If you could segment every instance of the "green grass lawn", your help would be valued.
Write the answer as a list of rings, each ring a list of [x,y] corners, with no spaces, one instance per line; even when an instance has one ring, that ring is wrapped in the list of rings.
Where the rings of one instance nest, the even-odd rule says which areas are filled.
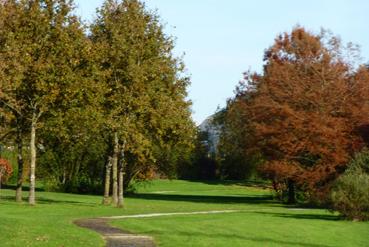
[[[58,193],[38,192],[38,205],[31,207],[26,204],[20,205],[13,202],[14,190],[2,190],[0,202],[0,246],[55,246],[59,247],[98,246],[104,246],[103,241],[98,234],[88,230],[79,228],[71,223],[76,219],[103,216],[169,212],[182,212],[235,209],[243,211],[235,213],[204,215],[181,215],[150,218],[115,220],[112,224],[131,231],[153,236],[160,247],[187,246],[299,246],[314,247],[337,246],[369,246],[369,223],[342,221],[338,216],[321,209],[296,210],[284,206],[272,200],[269,190],[253,186],[253,183],[215,183],[159,180],[139,186],[138,193],[126,199],[126,208],[120,209],[100,205],[102,197]]]

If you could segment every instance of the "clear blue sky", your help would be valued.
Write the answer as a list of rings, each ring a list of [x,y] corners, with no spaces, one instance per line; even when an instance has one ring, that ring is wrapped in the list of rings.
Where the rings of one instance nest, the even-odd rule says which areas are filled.
[[[369,62],[369,0],[312,0],[308,1],[288,0],[181,0],[145,0],[147,6],[151,9],[157,9],[163,23],[166,23],[166,32],[178,38],[175,53],[179,55],[185,53],[184,59],[193,83],[189,89],[189,97],[193,103],[193,117],[196,123],[200,123],[208,116],[214,113],[217,106],[224,107],[226,99],[233,96],[233,92],[244,71],[249,69],[260,71],[262,67],[263,51],[272,44],[275,37],[280,32],[289,31],[297,24],[301,25],[314,32],[319,32],[321,27],[329,29],[335,34],[341,37],[344,42],[352,42],[361,45],[363,62]],[[78,13],[87,21],[91,20],[95,14],[95,9],[101,5],[104,0],[75,0],[78,7]]]

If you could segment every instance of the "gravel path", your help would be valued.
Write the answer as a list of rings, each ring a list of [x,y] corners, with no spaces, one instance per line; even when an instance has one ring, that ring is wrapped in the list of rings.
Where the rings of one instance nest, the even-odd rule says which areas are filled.
[[[164,216],[187,215],[210,214],[230,213],[241,212],[241,210],[219,210],[215,211],[210,211],[188,212],[166,213],[143,214],[135,215],[116,216],[95,218],[91,219],[81,219],[74,221],[75,224],[81,227],[89,229],[97,232],[103,236],[107,243],[106,247],[154,247],[156,246],[152,237],[134,234],[124,230],[111,226],[108,224],[110,220],[119,219],[157,217]]]
[[[109,219],[98,218],[94,219],[84,219],[76,220],[74,223],[79,226],[93,230],[97,232],[103,236],[107,243],[106,247],[155,247],[154,240],[150,237],[146,236],[136,235],[112,226],[108,224]]]

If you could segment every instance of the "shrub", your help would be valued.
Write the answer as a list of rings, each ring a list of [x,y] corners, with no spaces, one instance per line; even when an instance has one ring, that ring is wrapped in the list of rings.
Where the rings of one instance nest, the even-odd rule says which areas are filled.
[[[345,173],[340,177],[339,177],[334,186],[331,193],[332,206],[334,210],[336,210],[342,214],[345,218],[353,220],[369,220],[369,150],[365,150],[357,155],[350,163]]]

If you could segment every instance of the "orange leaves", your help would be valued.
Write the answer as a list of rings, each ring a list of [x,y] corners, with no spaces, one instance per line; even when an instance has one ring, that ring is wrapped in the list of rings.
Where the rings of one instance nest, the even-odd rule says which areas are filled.
[[[5,177],[6,178],[10,176],[12,174],[13,170],[12,166],[11,165],[6,159],[0,158],[0,176],[1,178]]]
[[[302,171],[302,169],[297,162],[293,161],[283,160],[275,160],[268,162],[263,166],[262,166],[260,170],[267,175],[265,176],[273,181],[277,181],[283,179],[289,178],[291,179],[297,177]]]
[[[367,67],[361,67],[353,74],[351,63],[340,55],[345,53],[340,46],[339,38],[320,36],[308,32],[301,27],[297,27],[290,34],[286,33],[277,37],[274,44],[266,51],[264,71],[261,75],[246,73],[244,83],[247,87],[240,87],[237,96],[232,105],[233,111],[238,110],[240,115],[246,116],[245,128],[252,129],[254,143],[245,149],[257,149],[263,153],[267,160],[262,170],[266,176],[272,179],[281,180],[291,179],[301,185],[308,186],[310,190],[321,189],[339,174],[354,151],[362,147],[364,140],[357,128],[369,124],[369,75]]]

